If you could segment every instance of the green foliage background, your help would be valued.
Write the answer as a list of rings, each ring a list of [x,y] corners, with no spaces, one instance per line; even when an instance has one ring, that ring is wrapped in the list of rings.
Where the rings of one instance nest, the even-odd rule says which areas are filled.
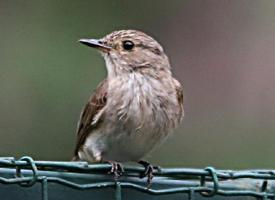
[[[76,124],[82,107],[95,87],[105,76],[106,72],[103,60],[98,53],[77,43],[80,38],[99,38],[114,30],[125,29],[140,29],[152,35],[163,44],[170,58],[175,76],[185,85],[186,107],[186,117],[184,123],[168,141],[147,158],[154,163],[166,166],[181,166],[204,167],[210,165],[226,168],[263,167],[271,168],[275,166],[274,155],[275,127],[274,123],[275,115],[275,61],[274,57],[275,47],[275,3],[271,1],[244,0],[240,1],[215,0],[211,1],[197,0],[146,1],[106,0],[80,1],[65,0],[25,1],[3,1],[0,5],[0,156],[16,156],[29,155],[41,160],[67,160],[71,158],[74,145]]]

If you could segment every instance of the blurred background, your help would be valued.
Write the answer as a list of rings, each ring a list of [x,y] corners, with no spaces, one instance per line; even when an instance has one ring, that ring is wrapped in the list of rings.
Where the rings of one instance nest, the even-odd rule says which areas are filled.
[[[29,155],[39,160],[67,160],[71,158],[75,143],[75,131],[80,111],[97,85],[106,75],[105,64],[99,53],[76,42],[79,38],[99,38],[115,30],[124,29],[139,29],[156,38],[164,47],[173,67],[173,73],[185,85],[185,104],[186,116],[183,124],[165,144],[148,156],[148,160],[155,164],[164,166],[201,167],[212,165],[218,168],[275,168],[275,53],[275,1],[263,0],[231,0],[173,0],[169,1],[147,0],[132,1],[124,0],[109,1],[105,0],[81,1],[66,0],[24,1],[0,1],[0,156],[20,156]]]

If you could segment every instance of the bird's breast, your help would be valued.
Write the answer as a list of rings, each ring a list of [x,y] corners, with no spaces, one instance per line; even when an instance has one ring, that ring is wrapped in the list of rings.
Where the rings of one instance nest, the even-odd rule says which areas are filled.
[[[146,132],[159,137],[159,134],[167,134],[167,130],[175,126],[176,120],[176,115],[175,111],[178,110],[178,102],[177,104],[174,88],[170,84],[171,81],[161,80],[151,77],[149,77],[139,74],[132,73],[132,74],[114,79],[110,81],[108,91],[107,112],[110,119],[119,122],[122,128],[131,130],[135,132]]]

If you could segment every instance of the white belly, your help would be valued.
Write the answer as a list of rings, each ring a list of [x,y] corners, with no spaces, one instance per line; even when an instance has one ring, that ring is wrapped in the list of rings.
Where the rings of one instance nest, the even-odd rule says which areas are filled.
[[[100,155],[103,161],[116,161],[120,162],[131,161],[138,161],[142,158],[148,153],[159,143],[165,139],[158,136],[158,139],[154,138],[153,133],[141,133],[137,132],[133,133],[121,132],[119,133],[117,132],[113,134],[95,133],[91,134],[86,140],[84,148],[87,148],[83,151],[90,155],[85,155],[85,160],[90,157],[89,161],[94,161],[94,157],[96,157],[96,155]]]

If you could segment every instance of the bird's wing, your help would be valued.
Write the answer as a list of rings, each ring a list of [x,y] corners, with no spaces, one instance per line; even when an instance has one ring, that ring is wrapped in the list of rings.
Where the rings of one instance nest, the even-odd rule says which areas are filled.
[[[94,94],[91,97],[89,101],[85,106],[81,114],[77,130],[77,140],[76,147],[74,152],[74,156],[78,158],[78,152],[79,150],[85,142],[86,137],[91,133],[91,131],[97,127],[101,120],[102,114],[103,114],[103,110],[106,104],[107,100],[107,91],[108,83],[106,79],[104,79],[96,89]]]
[[[179,121],[181,121],[183,119],[184,113],[184,102],[183,91],[183,87],[180,82],[175,79],[173,80],[174,82],[175,88],[178,102],[180,107],[179,117]]]

